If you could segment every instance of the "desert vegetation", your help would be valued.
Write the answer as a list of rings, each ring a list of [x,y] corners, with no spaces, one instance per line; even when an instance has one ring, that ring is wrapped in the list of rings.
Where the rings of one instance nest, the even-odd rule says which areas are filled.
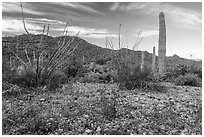
[[[77,36],[68,36],[66,32],[66,26],[64,35],[56,38],[47,35],[49,30],[45,34],[45,27],[42,29],[43,34],[35,35],[30,34],[26,29],[27,34],[11,37],[3,37],[2,54],[2,134],[13,135],[139,135],[159,135],[202,134],[202,99],[201,95],[202,89],[202,69],[193,65],[185,65],[181,64],[170,68],[166,62],[166,48],[162,47],[162,56],[158,59],[155,54],[155,47],[152,54],[148,60],[149,53],[142,51],[135,51],[134,47],[130,50],[124,47],[120,41],[120,30],[119,33],[119,39],[118,50],[114,50],[111,40],[107,38],[108,47],[104,49],[90,44]],[[138,33],[138,37],[135,47],[143,40]],[[166,42],[166,38],[159,41]],[[165,30],[161,30],[163,36]],[[159,66],[158,61],[163,62]],[[119,30],[121,29],[121,25],[119,25]]]

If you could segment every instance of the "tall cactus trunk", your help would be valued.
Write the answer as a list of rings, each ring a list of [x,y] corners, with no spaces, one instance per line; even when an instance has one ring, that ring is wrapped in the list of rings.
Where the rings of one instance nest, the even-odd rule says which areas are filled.
[[[47,31],[47,37],[49,34],[49,28],[50,24],[48,24]]]
[[[140,65],[141,68],[142,73],[144,69],[144,51],[142,51],[141,60],[141,67]]]
[[[160,12],[159,17],[159,38],[158,53],[158,57],[159,73],[161,75],[163,75],[166,70],[166,29],[165,20],[164,13],[162,12]]]
[[[153,51],[152,60],[152,71],[154,74],[155,70],[155,61],[156,57],[155,52],[155,47],[153,47]]]
[[[83,54],[82,63],[85,64],[85,56]]]

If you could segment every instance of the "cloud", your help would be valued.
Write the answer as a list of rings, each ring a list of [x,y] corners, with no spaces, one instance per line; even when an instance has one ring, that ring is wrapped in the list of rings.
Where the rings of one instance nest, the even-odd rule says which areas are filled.
[[[96,10],[89,6],[82,4],[84,3],[80,3],[66,2],[56,2],[58,3],[53,3],[51,4],[56,4],[70,7],[75,9],[84,11],[92,13],[104,14]]]
[[[113,4],[110,8],[110,10],[114,10],[113,11],[119,8],[119,4],[120,3],[117,2],[113,3]]]
[[[155,36],[159,35],[159,31],[157,30],[151,30],[149,31],[142,31],[141,34],[142,37],[146,37]]]
[[[202,24],[202,15],[194,11],[190,10],[183,9],[179,8],[177,8],[173,10],[172,8],[172,11],[170,7],[167,12],[171,12],[170,13],[171,18],[175,21],[173,22],[183,23],[181,24],[185,26],[184,27],[192,28],[194,26],[198,26]]]
[[[34,34],[38,34],[42,32],[43,27],[41,27],[45,24],[51,24],[51,28],[52,32],[54,32],[63,33],[65,25],[65,23],[57,20],[51,20],[46,18],[42,18],[36,19],[28,18],[26,21],[26,27],[30,33]],[[67,29],[68,31],[68,35],[76,35],[78,32],[80,37],[85,37],[101,39],[101,38],[105,38],[106,36],[111,37],[118,37],[118,34],[111,33],[106,29],[98,29],[85,27],[75,26],[68,26]],[[25,33],[24,26],[23,28],[23,23],[21,19],[17,19],[3,18],[2,21],[2,29],[3,33],[20,34]]]
[[[85,37],[100,39],[103,39],[107,37],[116,38],[118,37],[118,34],[104,33],[88,33],[82,36]]]
[[[25,30],[24,29],[22,20],[12,19],[3,19],[2,22],[2,31],[5,32],[15,33],[20,34],[25,33]],[[26,27],[30,33],[37,34],[42,31],[42,27],[41,27],[38,25],[31,23],[26,23]]]
[[[157,30],[141,30],[143,31],[136,29],[132,32],[131,31],[131,36],[134,37],[138,37],[139,34],[139,37],[145,37],[158,36],[159,35],[159,31]]]
[[[17,12],[21,13],[21,10],[20,3],[14,2],[16,3],[12,2],[14,3],[10,2],[3,2],[2,5],[2,12]],[[42,13],[29,9],[30,8],[26,6],[26,3],[22,3],[23,8],[23,12],[29,14],[42,15]]]
[[[118,37],[118,34],[111,33],[106,29],[100,29],[90,28],[84,27],[74,26],[70,26],[66,29],[68,29],[68,34],[71,35],[77,35],[75,34],[79,33],[79,36],[84,37],[95,38],[99,39],[104,38],[108,36],[109,37]],[[56,30],[63,32],[64,28],[62,27],[57,29]]]
[[[54,24],[59,25],[63,25],[67,23],[65,22],[64,22],[57,20],[53,20],[45,18],[26,18],[26,22],[28,23],[32,23],[45,24],[52,24],[50,25]]]
[[[145,14],[149,15],[158,16],[159,12],[163,11],[169,18],[172,22],[176,23],[179,28],[187,28],[196,29],[201,26],[202,21],[202,17],[201,13],[199,13],[191,9],[188,9],[174,6],[170,4],[162,3],[146,3],[142,2],[138,3],[137,2],[133,3],[127,3],[116,6],[111,10],[118,10],[127,12],[128,11],[134,11],[134,14],[136,9],[138,15],[139,14]]]

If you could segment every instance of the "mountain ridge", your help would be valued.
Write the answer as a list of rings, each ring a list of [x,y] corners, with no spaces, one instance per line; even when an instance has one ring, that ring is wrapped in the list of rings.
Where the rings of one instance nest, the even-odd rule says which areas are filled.
[[[91,61],[110,56],[111,53],[114,52],[118,51],[118,50],[113,50],[108,48],[104,48],[90,43],[83,39],[76,36],[62,36],[55,37],[43,35],[43,43],[42,41],[43,48],[48,48],[48,50],[52,50],[56,49],[58,44],[57,44],[60,39],[61,41],[65,37],[65,41],[67,41],[71,38],[75,37],[80,39],[81,41],[79,45],[73,54],[78,59],[86,58],[86,61],[90,62]],[[12,37],[2,37],[2,46],[3,52],[2,50],[2,55],[5,56],[5,54],[8,54],[8,51],[4,48],[9,46],[10,47],[15,48],[17,45],[23,49],[26,46],[30,48],[31,47],[35,45],[40,43],[40,39],[42,35],[42,34],[35,35],[31,35],[29,36],[25,34],[21,35],[20,35]],[[189,66],[193,65],[199,67],[197,68],[202,68],[202,60],[200,61],[196,61],[188,59],[182,58],[175,54],[175,55],[166,57],[167,67],[172,67],[176,65],[182,64],[183,65],[189,65]],[[129,49],[124,48],[119,50],[121,51],[122,52],[127,52],[132,55],[131,60],[140,62],[141,58],[141,52],[143,51],[133,51]],[[151,64],[152,60],[152,53],[150,53],[146,51],[144,51],[145,53],[145,57],[144,61],[149,64]],[[158,63],[157,55],[156,58],[156,67]]]

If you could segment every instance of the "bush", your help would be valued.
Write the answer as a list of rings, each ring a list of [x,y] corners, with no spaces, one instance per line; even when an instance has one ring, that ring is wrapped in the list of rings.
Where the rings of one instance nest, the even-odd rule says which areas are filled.
[[[202,85],[202,81],[196,74],[192,74],[188,73],[187,74],[183,76],[179,76],[179,77],[175,79],[175,83],[176,85],[185,86],[183,85],[190,86],[197,86],[201,87]]]
[[[167,71],[163,77],[162,77],[164,80],[171,81],[180,76],[182,76],[189,72],[190,68],[189,66],[179,64],[179,65],[174,68],[171,69]]]
[[[124,88],[130,90],[137,88],[141,88],[143,85],[144,81],[148,81],[151,76],[151,69],[146,67],[145,67],[143,71],[140,68],[140,66],[132,67],[133,68],[129,67],[131,66],[123,65],[121,69],[118,70],[118,81],[120,85],[118,86],[123,89]]]
[[[57,70],[55,71],[54,71],[50,77],[47,82],[47,88],[50,90],[56,90],[54,89],[58,88],[63,84],[65,84],[68,80],[68,79],[65,73],[61,71]]]
[[[102,58],[98,59],[94,62],[96,62],[96,64],[101,65],[106,65],[108,61],[111,61],[111,57],[109,56],[105,58]]]
[[[10,78],[9,82],[13,84],[16,84],[23,87],[36,87],[37,85],[36,73],[34,69],[31,67],[26,68],[25,66],[24,70],[23,68],[20,73],[18,71],[14,73],[11,74],[12,78]]]
[[[15,134],[26,135],[45,135],[50,134],[55,132],[55,131],[58,127],[59,123],[56,116],[55,116],[51,114],[42,115],[42,109],[33,105],[32,105],[28,108],[27,108],[23,111],[9,111],[6,116],[2,118],[2,127],[3,125],[2,132],[4,134],[11,134],[17,135]]]
[[[78,61],[75,59],[71,61],[71,63],[64,71],[68,78],[73,77],[71,78],[80,77],[84,77],[87,72],[87,70],[84,66],[82,62]]]
[[[190,73],[199,75],[197,76],[202,79],[202,68],[198,68],[198,67],[192,65],[193,66],[190,66],[189,74]]]
[[[57,88],[66,77],[65,73],[61,74],[64,69],[65,71],[65,69],[70,61],[70,59],[72,52],[76,49],[77,45],[81,42],[81,39],[77,40],[74,36],[72,39],[68,40],[67,43],[63,42],[62,43],[58,42],[58,47],[49,57],[41,48],[41,51],[35,50],[34,54],[37,58],[32,57],[32,58],[26,53],[27,49],[25,49],[26,57],[29,61],[30,62],[23,62],[24,58],[23,57],[18,55],[12,50],[11,50],[13,53],[21,63],[21,65],[15,70],[17,74],[11,75],[13,74],[9,75],[15,77],[11,79],[11,83],[18,84],[24,87],[37,87],[46,85],[52,89],[55,88],[54,84]],[[72,68],[70,72],[71,73],[70,75],[74,77],[76,74],[77,70],[76,70]],[[59,72],[54,72],[58,69],[62,70],[59,74]],[[3,79],[6,79],[6,75],[4,75]],[[4,67],[4,71],[8,70]],[[43,35],[40,38],[43,39]],[[65,36],[63,41],[65,41]],[[40,43],[42,43],[42,40],[41,41]],[[6,63],[5,61],[4,64]]]
[[[102,58],[101,59],[97,59],[96,62],[96,64],[101,65],[105,65],[107,63],[106,59]]]
[[[117,71],[115,71],[112,67],[108,65],[104,65],[104,66],[96,64],[93,62],[88,65],[85,66],[87,67],[83,69],[86,69],[86,71],[85,75],[82,76],[79,81],[83,83],[86,82],[90,83],[92,82],[97,83],[95,82],[100,83],[108,83],[112,82],[116,79],[117,75]]]

